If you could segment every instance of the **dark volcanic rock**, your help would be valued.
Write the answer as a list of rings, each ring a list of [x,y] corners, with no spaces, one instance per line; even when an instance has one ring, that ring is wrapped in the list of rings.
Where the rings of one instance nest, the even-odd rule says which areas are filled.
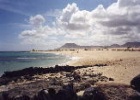
[[[2,77],[3,78],[11,78],[15,77],[28,76],[32,76],[38,74],[54,73],[55,73],[63,71],[70,72],[71,72],[78,68],[80,68],[80,67],[68,66],[60,66],[56,65],[55,67],[44,68],[38,67],[34,67],[26,68],[21,70],[13,71],[9,72],[11,71],[8,72],[8,71],[3,74]],[[82,67],[87,67],[85,66],[81,66],[82,69]]]
[[[60,100],[78,100],[75,91],[77,91],[77,92],[85,89],[91,86],[91,84],[93,85],[98,81],[97,79],[105,80],[108,78],[104,76],[103,77],[101,73],[90,75],[85,76],[81,76],[80,73],[76,72],[75,70],[77,69],[91,67],[95,67],[93,66],[70,66],[60,66],[56,65],[53,69],[53,67],[47,68],[36,68],[38,67],[32,68],[34,67],[24,69],[22,70],[10,72],[6,72],[0,79],[1,85],[10,83],[12,80],[12,84],[6,85],[8,86],[12,86],[10,89],[6,88],[9,90],[0,93],[0,100],[59,100],[54,98],[52,98],[56,96]],[[44,78],[40,78],[41,76],[35,74],[44,74],[47,73],[52,73],[48,75],[43,75],[46,77]],[[63,86],[65,85],[70,83],[72,83],[72,85],[71,85]],[[23,82],[22,84],[22,80],[26,82],[25,83]],[[41,97],[45,97],[46,99],[41,98]],[[59,76],[57,78],[57,74],[61,76]],[[55,94],[55,96],[50,96],[54,94]],[[18,83],[18,82],[21,84],[20,86]],[[39,76],[39,80],[37,79]],[[104,66],[106,65],[101,64]],[[50,98],[51,97],[51,99],[47,99]],[[49,89],[52,88],[54,89]],[[74,83],[74,87],[73,85]],[[55,92],[56,90],[56,94]]]
[[[100,66],[104,67],[102,66],[107,66],[107,64],[95,64],[97,65],[92,65],[88,66],[90,65],[78,66],[67,66],[69,65],[64,66],[60,66],[56,65],[55,67],[44,68],[38,67],[33,67],[27,68],[20,70],[8,72],[8,71],[3,74],[0,78],[0,85],[5,85],[11,82],[12,81],[18,82],[17,81],[19,80],[17,79],[23,80],[22,78],[26,79],[27,80],[32,80],[34,79],[33,76],[39,74],[39,75],[43,74],[52,73],[64,72],[62,71],[67,72],[72,72],[77,69],[92,67],[96,66],[100,67]],[[80,79],[80,76],[76,74],[72,76],[76,79],[74,80]]]
[[[59,97],[59,100],[77,100],[77,95],[75,90],[73,86],[73,84],[69,84],[65,86],[64,85],[62,89],[58,91],[57,96],[56,94],[57,100]]]
[[[39,81],[33,82],[24,84],[17,86],[14,88],[7,91],[0,92],[0,97],[0,100],[27,100],[25,99],[15,99],[18,98],[29,97],[31,100],[40,100],[41,99],[37,99],[37,97],[38,97],[38,94],[40,90],[44,89],[48,89],[48,90],[53,87],[53,89],[57,90],[57,91],[62,87],[58,85],[53,86],[55,85],[50,85],[48,81],[42,80]],[[1,98],[5,98],[3,99],[1,99]],[[34,99],[32,98],[36,98]]]
[[[132,79],[130,85],[131,83],[131,86],[133,89],[138,91],[139,93],[140,91],[140,75],[138,75]]]
[[[81,77],[78,73],[74,72],[73,75],[74,80],[79,81],[80,81]]]
[[[49,94],[47,90],[46,89],[42,89],[44,90],[39,91],[37,96],[36,99],[39,100],[50,100]]]
[[[114,81],[114,79],[113,78],[109,78],[109,81]]]
[[[107,100],[104,94],[97,89],[92,87],[87,88],[84,92],[83,96],[83,100]]]
[[[37,67],[31,67],[20,70],[14,71],[10,71],[4,72],[4,74],[0,77],[3,78],[11,78],[15,77],[28,76],[32,76],[38,74],[54,73],[55,73],[63,71],[68,72],[73,72],[74,70],[84,68],[96,66],[100,67],[101,66],[107,66],[107,64],[97,64],[95,65],[91,65],[77,66],[71,66],[65,65],[67,66],[61,66],[57,65],[54,67],[45,68]]]
[[[53,69],[53,67],[48,68],[34,67],[27,68],[20,70],[8,72],[6,72],[1,76],[0,81],[0,85],[5,85],[12,81],[16,81],[15,82],[19,79],[21,79],[21,77],[25,77],[23,78],[27,80],[31,80],[35,79],[32,77],[37,74],[41,74],[52,73],[57,73],[63,71],[67,72],[71,72],[78,68],[79,68],[81,67],[67,66],[60,66],[56,65]],[[85,67],[84,65],[83,67]]]

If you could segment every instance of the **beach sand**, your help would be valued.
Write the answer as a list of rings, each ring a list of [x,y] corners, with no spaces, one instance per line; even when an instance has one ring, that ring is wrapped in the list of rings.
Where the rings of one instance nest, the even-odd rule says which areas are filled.
[[[77,66],[80,65],[88,65],[103,64],[107,64],[107,66],[101,67],[96,67],[84,69],[84,70],[82,69],[78,70],[82,73],[84,73],[83,71],[87,72],[90,70],[88,69],[93,70],[89,72],[92,73],[101,73],[105,76],[114,78],[114,83],[120,83],[127,84],[129,85],[132,78],[139,74],[140,74],[140,52],[138,51],[110,51],[112,50],[106,51],[107,50],[101,51],[92,50],[94,51],[77,50],[79,51],[53,51],[51,52],[65,55],[70,56],[74,58],[74,59],[66,64],[71,65]]]
[[[72,60],[64,64],[63,63],[61,67],[69,67],[71,66],[79,68],[77,69],[76,69],[72,72],[65,72],[65,71],[54,73],[41,74],[37,74],[33,76],[29,76],[29,79],[25,77],[26,75],[19,78],[17,77],[13,77],[18,79],[14,79],[11,83],[10,81],[7,85],[1,85],[0,88],[0,93],[2,93],[5,91],[7,91],[9,98],[17,97],[17,94],[21,96],[26,94],[28,97],[32,98],[37,94],[38,94],[40,90],[44,89],[53,88],[57,91],[61,89],[63,85],[67,85],[70,81],[74,83],[74,87],[77,91],[77,96],[82,96],[85,89],[89,87],[93,87],[97,88],[103,92],[108,98],[107,100],[140,100],[138,99],[130,99],[131,96],[137,97],[137,92],[133,90],[130,86],[130,82],[136,75],[140,74],[140,52],[138,51],[113,51],[109,50],[97,51],[98,50],[87,51],[80,49],[81,50],[69,51],[71,50],[63,51],[55,51],[41,52],[44,53],[53,53],[58,54],[65,55],[72,58]],[[80,80],[76,79],[78,74],[79,77],[80,75]],[[80,68],[76,67],[80,65]],[[3,83],[2,79],[1,80]]]

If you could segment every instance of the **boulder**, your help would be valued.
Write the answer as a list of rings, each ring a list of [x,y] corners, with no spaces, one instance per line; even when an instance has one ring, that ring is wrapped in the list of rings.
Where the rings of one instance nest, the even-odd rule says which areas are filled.
[[[137,91],[140,92],[140,74],[138,75],[132,79],[130,83],[132,88]]]
[[[37,95],[38,100],[51,100],[48,92],[46,89],[41,90],[39,93],[38,91],[38,97]]]
[[[77,100],[77,95],[73,86],[73,84],[69,84],[65,86],[63,86],[63,89],[59,90],[57,94],[57,98],[60,98],[59,99],[60,100]],[[58,99],[57,99],[57,100],[58,100]]]
[[[85,90],[83,94],[83,98],[82,96],[83,100],[106,100],[106,98],[104,94],[97,89],[92,87],[90,87],[86,89]]]

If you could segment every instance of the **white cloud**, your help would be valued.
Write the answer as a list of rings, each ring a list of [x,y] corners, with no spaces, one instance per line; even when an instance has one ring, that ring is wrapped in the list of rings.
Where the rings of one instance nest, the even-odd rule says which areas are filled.
[[[119,2],[118,2],[120,7],[130,7],[139,6],[140,2],[140,0],[119,0]]]
[[[62,10],[62,15],[60,17],[60,21],[63,22],[68,23],[71,18],[72,15],[78,11],[79,11],[79,9],[75,3],[70,4],[72,5],[68,4],[67,7]]]
[[[33,26],[31,30],[26,30],[22,32],[21,32],[20,36],[25,42],[25,40],[29,42],[28,40],[33,41],[39,40],[36,42],[38,45],[42,44],[49,43],[49,45],[52,45],[52,47],[59,42],[59,44],[63,44],[66,42],[73,42],[81,44],[94,45],[108,45],[114,43],[119,43],[121,44],[128,41],[139,41],[140,39],[140,9],[140,1],[138,0],[118,0],[118,1],[112,4],[107,8],[104,8],[103,5],[98,5],[97,8],[96,8],[91,11],[84,10],[80,10],[77,5],[76,3],[69,4],[63,9],[62,10],[59,16],[56,16],[56,19],[53,21],[51,26],[46,23],[45,22],[46,18],[45,18],[41,15],[32,16],[29,20],[29,24]]]
[[[42,26],[45,22],[45,18],[41,15],[37,14],[39,15],[33,16],[31,16],[29,20],[29,22],[32,26],[33,24],[33,27],[37,27],[37,28]]]

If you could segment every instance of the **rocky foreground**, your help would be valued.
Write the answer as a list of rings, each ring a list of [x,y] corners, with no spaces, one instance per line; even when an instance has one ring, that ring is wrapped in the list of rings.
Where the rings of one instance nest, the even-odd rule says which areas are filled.
[[[97,73],[92,70],[93,67],[107,67],[107,64],[95,64],[97,65],[83,66],[60,66],[56,65],[55,67],[45,68],[32,67],[21,70],[10,72],[6,72],[1,76],[0,81],[0,100],[140,100],[140,99],[135,90],[132,89],[129,85],[121,84],[117,84],[111,83],[115,80],[114,79],[110,77],[103,76],[102,73]],[[78,70],[82,69],[83,71],[81,72]]]

